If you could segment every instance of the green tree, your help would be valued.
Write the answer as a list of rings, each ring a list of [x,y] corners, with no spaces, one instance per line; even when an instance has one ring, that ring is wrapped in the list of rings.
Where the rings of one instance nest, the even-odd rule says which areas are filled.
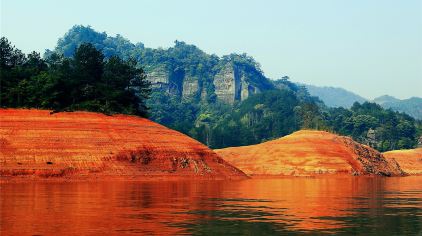
[[[150,85],[143,70],[137,67],[134,60],[123,60],[117,57],[112,57],[106,60],[103,54],[91,44],[82,44],[76,48],[73,58],[67,58],[55,53],[50,53],[46,60],[42,59],[39,53],[33,52],[26,56],[17,49],[13,47],[6,38],[1,38],[0,43],[1,48],[0,63],[1,82],[0,96],[1,107],[27,107],[49,109],[53,109],[57,111],[70,110],[84,110],[108,113],[117,113],[134,114],[146,117],[147,113],[146,101],[150,92]]]

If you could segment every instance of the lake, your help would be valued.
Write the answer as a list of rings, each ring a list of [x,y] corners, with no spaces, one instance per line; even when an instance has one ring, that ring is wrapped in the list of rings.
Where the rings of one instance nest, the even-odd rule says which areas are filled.
[[[58,183],[50,182],[18,183],[1,183],[0,216],[1,235],[129,235],[133,234],[160,235],[188,234],[201,235],[268,235],[287,234],[296,235],[334,234],[357,235],[422,235],[422,176],[412,177],[380,178],[372,177],[337,177],[262,179],[253,179],[238,181],[221,181],[127,182],[123,181]]]

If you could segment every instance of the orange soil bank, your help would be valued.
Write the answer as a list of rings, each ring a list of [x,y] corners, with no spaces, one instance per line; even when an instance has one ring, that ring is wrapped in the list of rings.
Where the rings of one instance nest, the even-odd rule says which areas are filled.
[[[41,179],[49,177],[59,177],[49,179],[83,179],[102,178],[143,179],[147,177],[165,178],[238,179],[247,178],[245,174],[225,161],[204,145],[180,133],[143,118],[133,116],[119,115],[109,116],[102,114],[87,112],[65,112],[52,114],[47,110],[5,109],[0,109],[0,171],[1,179],[18,179],[13,177],[28,177],[36,179]]]
[[[398,164],[393,161],[387,161],[380,153],[373,149],[364,145],[359,144],[347,137],[338,136],[327,132],[320,131],[302,130],[279,139],[255,145],[239,147],[234,147],[216,150],[214,150],[226,160],[240,169],[249,175],[262,176],[312,176],[322,174],[374,175],[395,176],[404,174]]]
[[[396,161],[405,172],[412,175],[422,175],[422,148],[417,148],[419,149],[402,150],[398,150],[386,152],[383,155],[389,160]]]

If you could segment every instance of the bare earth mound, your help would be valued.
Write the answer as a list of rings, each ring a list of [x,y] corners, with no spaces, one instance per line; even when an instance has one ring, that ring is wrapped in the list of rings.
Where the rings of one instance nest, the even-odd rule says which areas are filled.
[[[249,175],[264,176],[272,176],[276,175],[285,176],[312,176],[321,174],[373,175],[392,176],[405,174],[394,161],[388,161],[377,151],[369,147],[360,144],[347,137],[338,136],[327,132],[318,131],[302,130],[279,139],[255,145],[214,150],[226,160],[240,169]]]
[[[422,175],[422,148],[417,148],[419,149],[402,150],[398,150],[386,152],[383,154],[387,159],[392,161],[396,161],[405,172],[412,175]]]
[[[67,112],[51,114],[46,110],[0,109],[0,173],[3,180],[13,176],[37,178],[46,177],[90,178],[95,177],[116,177],[126,179],[141,179],[146,177],[163,178],[180,178],[233,179],[246,178],[245,174],[225,161],[204,145],[180,133],[143,118],[122,115],[110,116],[96,113],[84,112]]]

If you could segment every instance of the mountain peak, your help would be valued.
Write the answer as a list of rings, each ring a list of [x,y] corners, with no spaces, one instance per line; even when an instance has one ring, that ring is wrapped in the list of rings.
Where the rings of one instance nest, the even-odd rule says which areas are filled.
[[[381,105],[388,102],[395,102],[400,101],[400,100],[392,96],[388,95],[382,95],[382,96],[375,98],[373,101]]]
[[[310,94],[310,95],[319,97],[327,106],[332,107],[340,107],[349,108],[356,102],[362,103],[368,100],[354,93],[342,88],[334,87],[326,87],[328,86],[321,87],[312,85],[304,84]]]

